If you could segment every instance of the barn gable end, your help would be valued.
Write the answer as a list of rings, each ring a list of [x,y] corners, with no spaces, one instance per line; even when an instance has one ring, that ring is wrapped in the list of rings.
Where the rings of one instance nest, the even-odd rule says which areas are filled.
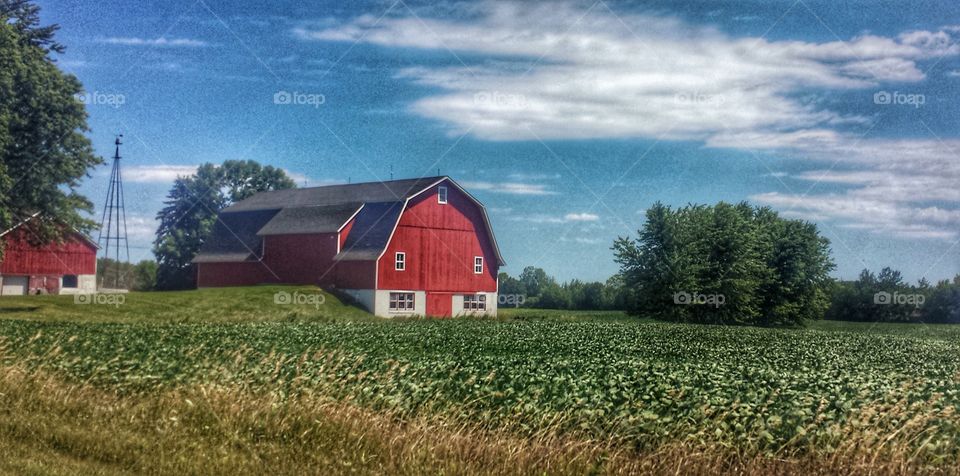
[[[0,234],[0,239],[4,240],[5,250],[4,258],[0,265],[0,295],[53,294],[87,293],[96,291],[96,255],[98,247],[88,236],[75,231],[67,232],[62,242],[36,246],[30,243],[29,221],[37,217],[35,215]]]

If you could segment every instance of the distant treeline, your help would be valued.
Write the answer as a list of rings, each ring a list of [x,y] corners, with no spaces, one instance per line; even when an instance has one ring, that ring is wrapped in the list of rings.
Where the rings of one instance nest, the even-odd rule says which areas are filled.
[[[647,219],[637,238],[620,238],[613,244],[614,255],[621,268],[619,273],[605,282],[572,281],[560,284],[540,268],[529,266],[516,278],[500,273],[500,306],[584,310],[623,310],[635,315],[673,321],[721,324],[774,325],[797,325],[808,319],[886,322],[960,323],[960,276],[933,284],[921,279],[916,285],[905,283],[899,272],[886,267],[877,274],[864,270],[857,281],[838,281],[828,277],[833,264],[829,256],[829,243],[812,223],[783,218],[769,208],[721,203],[714,206],[693,205],[674,209],[657,203],[647,211]]]
[[[615,276],[604,282],[584,282],[576,279],[568,282],[560,283],[539,267],[527,266],[517,278],[512,277],[505,273],[499,273],[499,307],[524,307],[575,310],[601,310],[624,309],[628,298],[619,276]]]
[[[150,291],[156,288],[157,262],[150,260],[143,260],[135,264],[127,262],[120,262],[119,267],[114,259],[106,258],[97,258],[97,287],[124,289],[136,291]]]
[[[864,269],[856,281],[834,281],[831,291],[831,305],[826,313],[825,319],[868,322],[960,323],[960,274],[951,281],[943,280],[933,285],[924,279],[915,284],[904,283],[900,272],[889,268],[885,268],[876,274]]]

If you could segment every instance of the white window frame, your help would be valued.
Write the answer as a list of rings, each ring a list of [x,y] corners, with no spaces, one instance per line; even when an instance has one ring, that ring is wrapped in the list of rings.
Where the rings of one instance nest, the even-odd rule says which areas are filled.
[[[446,186],[438,186],[438,204],[448,204],[448,190]]]
[[[406,271],[406,257],[405,252],[396,252],[395,257],[395,271]]]
[[[389,303],[388,307],[390,312],[413,312],[416,308],[416,294],[413,292],[389,292]]]
[[[486,311],[486,294],[476,294],[472,295],[463,295],[463,310],[468,311]]]
[[[483,274],[483,257],[481,256],[475,256],[474,259],[474,274]]]

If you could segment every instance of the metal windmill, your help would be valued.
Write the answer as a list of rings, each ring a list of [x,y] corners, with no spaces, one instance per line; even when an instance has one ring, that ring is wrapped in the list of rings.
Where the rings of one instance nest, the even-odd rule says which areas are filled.
[[[117,136],[115,143],[116,147],[113,159],[113,165],[101,222],[100,232],[98,238],[98,244],[103,252],[103,257],[108,258],[113,247],[116,263],[113,287],[119,288],[122,268],[120,259],[121,241],[126,255],[126,262],[130,262],[125,214],[123,189],[120,162],[121,158],[119,148],[123,134]],[[99,288],[104,287],[107,274],[104,268]]]

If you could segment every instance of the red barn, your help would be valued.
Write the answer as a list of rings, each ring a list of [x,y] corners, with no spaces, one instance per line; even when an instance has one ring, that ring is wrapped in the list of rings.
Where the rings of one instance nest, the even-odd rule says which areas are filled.
[[[240,286],[267,283],[314,284],[346,293],[378,316],[415,315],[447,316],[469,314],[496,315],[498,270],[504,263],[483,205],[449,177],[424,178],[261,192],[222,211],[211,235],[195,258],[198,287]]]
[[[0,238],[5,242],[5,252],[0,268],[0,296],[34,294],[66,294],[91,293],[96,291],[96,255],[98,247],[90,238],[80,232],[69,232],[62,243],[52,243],[42,246],[35,246],[30,243],[29,220],[36,219],[35,215],[10,229],[0,233]]]

